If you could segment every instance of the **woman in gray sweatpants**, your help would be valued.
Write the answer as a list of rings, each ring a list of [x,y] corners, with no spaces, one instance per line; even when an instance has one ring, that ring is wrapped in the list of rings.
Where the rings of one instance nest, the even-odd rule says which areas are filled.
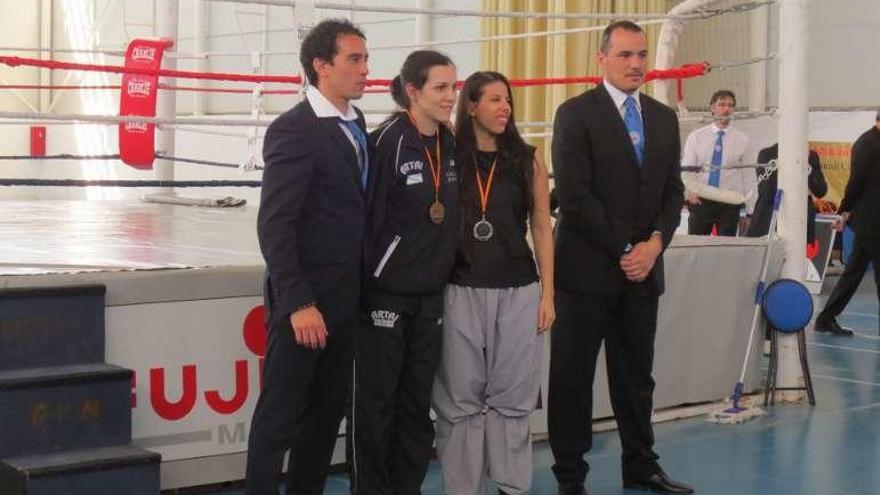
[[[549,210],[549,184],[547,170],[533,147],[525,143],[515,127],[509,82],[497,72],[477,72],[467,79],[458,99],[456,138],[456,161],[459,174],[460,233],[452,279],[444,294],[443,352],[433,391],[433,406],[437,415],[436,444],[446,493],[465,495],[484,494],[487,477],[497,485],[501,493],[517,494],[529,492],[532,475],[532,453],[528,417],[537,405],[543,344],[542,334],[555,319],[554,306],[552,241]],[[526,241],[528,223],[531,227],[535,256]]]

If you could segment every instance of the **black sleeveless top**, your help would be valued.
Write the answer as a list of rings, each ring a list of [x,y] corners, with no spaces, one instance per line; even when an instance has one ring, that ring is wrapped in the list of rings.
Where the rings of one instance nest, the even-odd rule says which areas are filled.
[[[493,225],[493,236],[486,242],[474,238],[473,227],[481,218],[479,211],[480,201],[475,179],[470,176],[470,184],[458,184],[464,194],[472,194],[473,198],[468,199],[467,203],[473,202],[478,206],[469,219],[464,217],[451,282],[457,285],[484,288],[504,288],[524,286],[539,280],[533,254],[526,240],[528,211],[528,203],[518,179],[504,163],[499,162],[496,166],[485,218]],[[476,156],[476,166],[485,189],[493,160],[498,152],[480,152]],[[460,168],[469,165],[474,164],[458,164]]]

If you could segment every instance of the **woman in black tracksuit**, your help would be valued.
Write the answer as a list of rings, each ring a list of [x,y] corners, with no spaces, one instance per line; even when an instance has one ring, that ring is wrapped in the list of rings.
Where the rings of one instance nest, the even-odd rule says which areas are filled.
[[[350,464],[353,494],[419,494],[431,455],[434,431],[429,415],[432,386],[442,347],[443,290],[453,266],[457,238],[458,198],[453,136],[447,127],[455,101],[456,70],[450,59],[441,53],[422,50],[409,54],[391,88],[396,103],[404,110],[392,115],[370,135],[371,176],[368,191],[369,212],[366,251],[367,280],[365,288],[362,324],[356,340],[352,408],[350,420]]]

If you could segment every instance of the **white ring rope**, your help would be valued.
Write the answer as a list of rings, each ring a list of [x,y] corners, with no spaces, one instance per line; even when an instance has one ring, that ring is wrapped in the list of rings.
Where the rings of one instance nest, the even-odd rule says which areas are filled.
[[[175,130],[180,132],[184,132],[208,135],[232,137],[245,139],[250,137],[251,133],[238,133],[226,131],[203,129],[193,127],[177,125],[162,125],[158,127],[162,130]],[[262,138],[263,134],[259,134],[258,137]]]
[[[734,121],[739,121],[752,120],[761,118],[778,116],[778,110],[772,110],[763,112],[743,112],[734,114],[729,118]],[[691,114],[687,116],[679,116],[679,122],[686,122],[709,123],[714,122],[715,118],[710,115],[699,115]],[[552,128],[554,123],[543,121],[531,121],[527,122],[516,122],[517,128]]]
[[[86,54],[107,55],[123,57],[125,56],[125,50],[105,50],[97,49],[93,50],[81,49],[64,49],[50,48],[28,47],[0,47],[0,51],[13,52],[40,53],[54,53],[77,54]]]
[[[388,13],[424,15],[436,16],[441,15],[463,17],[535,19],[586,19],[615,20],[623,18],[634,20],[665,19],[681,19],[685,20],[706,19],[729,13],[740,13],[777,3],[773,1],[756,1],[744,3],[726,8],[708,9],[703,9],[680,15],[625,13],[544,13],[497,11],[490,12],[477,10],[455,9],[439,9],[383,6],[369,6],[322,2],[314,2],[314,7],[318,9],[346,11],[353,12]],[[294,7],[298,3],[304,3],[296,0],[209,0],[209,1]]]
[[[755,169],[759,168],[772,171],[777,169],[776,160],[772,160],[768,163],[748,163],[726,164],[719,165],[703,164],[687,166],[687,170],[683,170],[684,173],[692,173],[705,172],[715,170]],[[699,170],[693,170],[698,167],[699,167]]]
[[[694,193],[703,198],[733,205],[738,205],[750,200],[757,194],[760,184],[771,177],[779,169],[779,163],[776,159],[764,164],[747,164],[719,166],[711,165],[700,165],[702,171],[713,169],[724,169],[749,168],[762,169],[756,180],[755,186],[744,194],[738,191],[718,188],[697,180],[696,172],[691,171],[683,172],[682,177],[686,190]],[[802,168],[805,175],[809,176],[813,167],[807,164]]]
[[[729,118],[733,121],[742,121],[759,119],[765,117],[775,117],[779,115],[778,110],[774,109],[769,111],[759,112],[745,112],[733,114]],[[707,115],[698,115],[688,114],[690,115],[678,117],[680,122],[695,122],[703,124],[713,123],[715,119],[711,114]]]
[[[414,48],[476,43],[523,39],[534,37],[545,37],[592,32],[603,31],[607,26],[607,24],[603,25],[557,30],[552,30],[484,37],[467,38],[454,40],[440,40],[402,44],[382,45],[369,47],[370,50],[383,50],[405,48]],[[666,19],[652,19],[638,22],[636,24],[643,25],[662,24]]]
[[[739,13],[776,3],[772,1],[746,3],[722,9],[708,9],[698,10],[694,13],[677,15],[659,14],[532,14],[521,12],[489,12],[454,10],[413,9],[390,7],[347,6],[344,10],[372,12],[403,11],[410,13],[424,14],[429,13],[437,18],[438,13],[445,12],[444,17],[468,16],[493,17],[566,18],[615,20],[623,17],[641,19],[637,24],[644,25],[661,24],[669,19],[703,19],[729,13]],[[608,24],[604,25],[555,30],[450,40],[439,40],[401,44],[378,45],[368,48],[372,50],[384,50],[455,45],[565,35],[601,31],[606,28]],[[94,50],[15,47],[0,47],[0,51],[12,51],[42,53],[102,54],[116,56],[124,56],[124,50],[98,49]],[[215,57],[253,57],[254,52],[215,51],[211,52],[167,53],[166,57],[180,59],[205,59]],[[710,68],[720,70],[748,65],[776,58],[776,53],[765,57],[755,58],[740,62],[714,64]],[[295,5],[296,0],[230,0],[240,3],[262,3],[268,5]],[[258,52],[260,57],[298,55],[298,51],[285,50]],[[322,7],[316,3],[316,7],[332,9],[331,4]],[[286,29],[269,31],[292,31]],[[257,31],[249,34],[261,34]],[[231,1],[229,0],[211,0],[215,1]],[[272,2],[287,2],[277,4]]]
[[[88,125],[117,125],[124,122],[157,124],[163,130],[178,130],[190,132],[200,132],[206,134],[224,135],[236,137],[245,137],[249,134],[197,129],[185,126],[223,126],[246,127],[266,127],[275,119],[244,119],[232,119],[201,117],[160,118],[156,117],[104,115],[74,114],[56,114],[21,112],[10,112],[0,111],[0,119],[16,119],[14,120],[0,120],[0,125],[24,125],[24,123],[14,121],[43,121],[48,124],[65,125],[83,124]],[[549,122],[523,122],[516,125],[520,128],[538,127],[551,128],[553,124]]]
[[[535,138],[546,138],[552,136],[552,132],[545,132],[541,133],[524,133],[520,135],[522,139]]]
[[[128,122],[135,123],[150,123],[160,125],[207,125],[253,127],[266,127],[273,121],[262,119],[238,119],[192,118],[183,117],[177,118],[164,118],[136,116],[95,115],[81,114],[54,114],[19,112],[8,112],[0,111],[0,118],[16,119],[30,121],[43,121],[82,122],[116,124]]]
[[[225,133],[218,131],[197,130],[180,126],[207,126],[266,127],[275,119],[234,119],[195,117],[164,118],[137,116],[98,115],[86,114],[54,114],[34,112],[12,112],[0,111],[0,119],[11,119],[9,120],[0,120],[0,125],[23,125],[22,121],[43,121],[47,124],[54,125],[117,125],[124,122],[157,124],[161,129],[179,129],[183,131],[198,132],[239,137],[245,133]],[[777,110],[767,112],[745,112],[731,116],[731,120],[745,120],[778,115]],[[553,128],[553,122],[533,121],[516,123],[518,128]],[[711,122],[715,120],[710,116],[680,117],[679,121]],[[374,111],[363,113],[386,115],[392,113],[388,111]]]
[[[724,62],[710,65],[710,70],[717,70],[721,71],[733,68],[737,68],[754,64],[766,61],[770,61],[777,58],[777,54],[775,52],[763,57],[755,57],[747,60],[736,62]]]
[[[546,37],[602,31],[606,28],[607,24],[603,25],[565,29],[540,31],[514,34],[447,40],[439,40],[401,44],[380,45],[368,47],[369,50],[377,51],[399,49],[444,46],[524,39],[535,37]],[[285,56],[298,55],[299,51],[289,50],[279,51],[245,52],[225,51],[166,53],[167,58],[194,60],[213,58],[236,57],[245,57],[252,58],[256,52],[260,57]],[[0,51],[71,53],[101,54],[117,56],[124,56],[124,51],[102,50],[63,50],[32,48],[0,47]],[[636,23],[644,26],[664,23],[666,19],[652,19],[638,22]]]
[[[518,128],[530,128],[534,127],[553,128],[553,122],[545,122],[535,121],[533,122],[519,122],[516,124]]]

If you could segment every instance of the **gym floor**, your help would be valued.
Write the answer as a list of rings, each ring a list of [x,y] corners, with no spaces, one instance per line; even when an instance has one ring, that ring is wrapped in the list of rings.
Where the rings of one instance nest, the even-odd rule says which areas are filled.
[[[880,344],[876,293],[873,278],[870,272],[838,322],[857,331],[855,337],[840,337],[808,331],[808,348],[817,401],[815,408],[804,405],[778,405],[767,410],[767,415],[738,425],[724,426],[706,423],[705,417],[662,423],[655,426],[656,448],[664,468],[672,477],[693,484],[697,493],[716,495],[875,495],[880,492]],[[644,492],[623,489],[620,480],[620,446],[616,431],[596,434],[593,450],[588,457],[592,467],[586,487],[592,495],[630,495]],[[534,494],[556,494],[556,484],[550,468],[554,461],[547,441],[534,444]],[[442,494],[439,465],[433,461],[422,489],[426,495]],[[335,495],[348,494],[348,481],[345,475],[335,475],[328,480],[325,493]],[[215,495],[240,495],[244,491],[238,487],[209,492]],[[836,278],[829,279],[816,307],[821,308]]]

